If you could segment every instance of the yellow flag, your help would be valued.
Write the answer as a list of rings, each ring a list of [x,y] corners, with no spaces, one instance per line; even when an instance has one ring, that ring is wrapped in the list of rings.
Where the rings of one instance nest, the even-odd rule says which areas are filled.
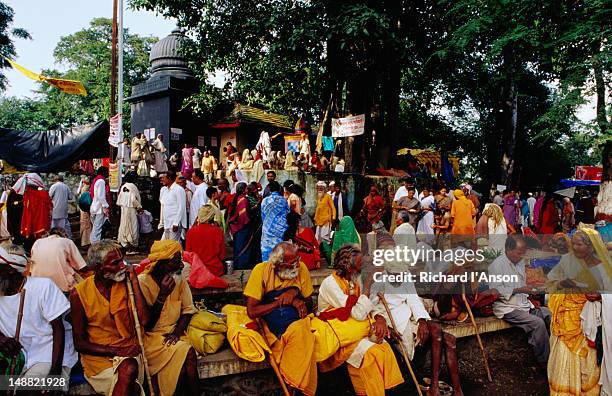
[[[29,70],[9,59],[5,57],[6,60],[10,63],[12,67],[19,71],[27,77],[34,80],[39,81],[44,81],[58,88],[63,92],[70,94],[75,94],[80,95],[87,96],[87,92],[83,84],[79,81],[53,78],[44,76],[33,72]]]

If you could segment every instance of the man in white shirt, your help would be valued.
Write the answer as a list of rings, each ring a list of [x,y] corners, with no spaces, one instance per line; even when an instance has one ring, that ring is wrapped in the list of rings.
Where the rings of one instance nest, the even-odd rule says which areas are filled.
[[[71,190],[63,181],[63,176],[57,174],[54,178],[54,183],[49,190],[49,195],[53,202],[52,221],[51,227],[64,229],[69,238],[72,238],[70,223],[68,219],[68,202],[75,199]]]
[[[190,213],[189,225],[192,226],[196,223],[199,211],[200,208],[208,202],[208,198],[206,193],[208,186],[206,182],[204,182],[204,176],[203,172],[199,169],[195,169],[192,175],[192,180],[195,186],[195,190],[193,196],[191,200],[190,209],[189,213]]]
[[[79,359],[74,349],[71,325],[64,320],[64,315],[71,309],[68,300],[50,278],[31,277],[25,278],[23,274],[26,262],[25,257],[10,254],[0,247],[0,255],[5,259],[0,262],[0,319],[0,349],[9,357],[16,357],[23,347],[25,360],[21,375],[28,377],[44,377],[50,375],[61,375],[65,380],[64,390],[68,389],[69,372]],[[25,290],[23,309],[19,339],[14,339],[15,335],[21,296],[20,290]]]
[[[413,179],[407,177],[404,181],[404,185],[398,188],[394,196],[394,202],[396,203],[403,197],[404,197],[408,195],[408,189],[410,188],[414,188],[415,192],[415,196],[419,197],[419,193],[415,186]]]
[[[161,174],[160,179],[163,186],[160,192],[160,199],[161,207],[160,222],[158,228],[164,230],[162,240],[169,239],[180,241],[184,230],[188,223],[186,207],[186,194],[184,188],[175,183],[176,175],[172,170]]]
[[[537,199],[535,198],[533,193],[529,192],[528,194],[527,203],[529,210],[529,226],[533,226],[534,224],[534,210]]]
[[[106,180],[108,176],[108,167],[100,166],[97,171],[97,175],[94,179],[93,184],[93,192],[92,203],[90,207],[90,213],[92,224],[93,225],[90,240],[92,244],[101,240],[102,238],[102,233],[104,224],[110,213],[109,203],[107,199]]]
[[[509,236],[506,241],[505,252],[491,263],[488,270],[489,276],[509,275],[517,277],[517,282],[502,281],[498,282],[489,282],[489,288],[496,291],[499,295],[498,300],[493,303],[493,309],[495,316],[504,320],[516,327],[523,329],[528,335],[529,344],[533,347],[537,361],[545,367],[550,352],[549,335],[548,329],[550,325],[551,313],[547,307],[536,307],[529,299],[529,294],[538,290],[526,286],[526,278],[524,257],[527,247],[525,240],[517,236]]]
[[[458,368],[458,362],[456,350],[456,338],[452,335],[442,331],[440,324],[432,321],[419,296],[413,283],[408,281],[404,282],[375,281],[371,287],[370,300],[375,307],[373,316],[382,315],[387,321],[388,326],[393,325],[379,296],[379,292],[383,294],[396,327],[397,333],[392,336],[403,343],[409,359],[413,359],[415,347],[419,345],[424,345],[431,342],[432,384],[435,388],[430,389],[431,394],[437,394],[437,387],[443,351],[445,351],[447,365],[455,395],[463,395],[461,385]],[[384,263],[384,273],[390,275],[398,275],[409,270],[409,263],[392,260]]]

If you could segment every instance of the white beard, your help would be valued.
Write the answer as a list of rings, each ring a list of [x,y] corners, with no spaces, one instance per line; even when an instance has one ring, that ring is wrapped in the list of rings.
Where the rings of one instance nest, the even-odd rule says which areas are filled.
[[[299,274],[299,268],[296,268],[292,269],[286,269],[282,270],[277,273],[280,279],[285,280],[291,280],[296,278]]]
[[[117,283],[123,282],[126,278],[127,269],[124,269],[114,274],[105,274],[104,277],[106,279],[112,280]]]

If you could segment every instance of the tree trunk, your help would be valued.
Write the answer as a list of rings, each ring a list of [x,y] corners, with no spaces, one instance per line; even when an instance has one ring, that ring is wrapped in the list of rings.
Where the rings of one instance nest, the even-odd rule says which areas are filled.
[[[517,139],[517,128],[518,108],[517,104],[518,98],[514,75],[512,74],[510,84],[508,105],[509,113],[509,126],[508,141],[505,147],[503,156],[504,176],[504,184],[510,187],[514,182],[513,177],[515,165],[515,151]]]
[[[593,58],[593,66],[596,89],[596,121],[602,136],[608,136],[609,133],[612,133],[610,130],[610,122],[607,117],[606,110],[606,88],[603,73],[603,69],[599,55],[600,55],[598,47],[597,51]]]

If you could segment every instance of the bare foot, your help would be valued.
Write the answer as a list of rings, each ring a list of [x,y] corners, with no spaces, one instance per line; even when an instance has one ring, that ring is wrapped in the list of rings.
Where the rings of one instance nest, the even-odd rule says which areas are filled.
[[[439,388],[436,384],[436,386],[433,385],[433,383],[427,392],[427,395],[430,396],[440,396]]]

